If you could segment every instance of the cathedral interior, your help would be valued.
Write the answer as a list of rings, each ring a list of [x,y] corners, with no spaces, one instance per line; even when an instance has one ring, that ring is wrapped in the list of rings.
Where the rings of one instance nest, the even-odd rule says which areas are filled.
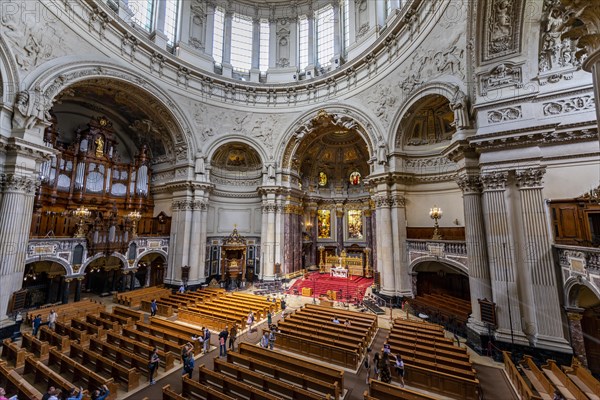
[[[28,2],[0,1],[0,337],[10,337],[19,311],[46,305],[77,302],[88,295],[103,296],[156,286],[202,288],[212,283],[233,291],[311,271],[329,272],[343,261],[352,275],[372,279],[372,295],[398,308],[405,300],[442,294],[465,302],[470,310],[459,332],[479,354],[492,342],[499,348],[564,360],[577,359],[596,376],[600,376],[600,177],[598,115],[600,84],[600,6],[593,2],[549,0],[339,0],[258,1],[246,0],[107,0]]]

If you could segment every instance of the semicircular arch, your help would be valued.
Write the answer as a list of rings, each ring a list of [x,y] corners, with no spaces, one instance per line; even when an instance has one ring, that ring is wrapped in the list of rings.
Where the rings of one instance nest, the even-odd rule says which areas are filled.
[[[232,143],[240,143],[249,146],[252,150],[256,151],[260,158],[263,165],[266,163],[269,158],[268,154],[265,152],[264,147],[257,141],[252,138],[239,135],[235,134],[236,135],[228,135],[225,137],[221,137],[215,140],[207,147],[206,152],[206,157],[207,163],[210,163],[215,155],[215,153],[225,145]]]
[[[588,289],[600,300],[600,289],[594,285],[586,279],[571,277],[565,282],[564,286],[564,290],[565,306],[570,307],[579,307],[578,300],[579,302],[578,296],[580,287],[584,287]]]
[[[15,99],[9,97],[18,93],[19,70],[12,52],[10,49],[11,48],[6,41],[4,36],[0,35],[0,104],[13,104]]]
[[[138,73],[125,67],[96,61],[92,62],[81,61],[76,63],[69,63],[57,66],[46,71],[31,82],[27,87],[40,89],[49,110],[58,95],[70,87],[88,81],[98,80],[109,82],[124,83],[144,98],[144,110],[159,120],[166,129],[172,145],[171,153],[173,161],[177,163],[189,163],[191,156],[195,153],[198,146],[192,136],[192,125],[182,110],[167,92],[149,80],[141,78]]]
[[[392,151],[401,149],[402,145],[402,134],[400,128],[401,121],[406,114],[412,107],[423,99],[428,96],[435,95],[445,97],[451,103],[457,94],[464,93],[458,83],[451,83],[434,81],[423,85],[413,92],[409,98],[401,104],[391,121],[390,126],[389,142],[388,143],[389,147]]]
[[[114,257],[120,260],[122,263],[123,268],[121,269],[126,269],[128,265],[128,261],[126,257],[120,253],[114,252],[108,255],[107,255],[103,253],[99,253],[89,258],[84,262],[80,268],[80,273],[85,273],[85,272],[87,268],[92,262],[101,258],[108,257]]]
[[[461,274],[468,276],[468,268],[466,265],[453,260],[447,259],[440,259],[439,257],[429,256],[423,256],[425,257],[420,257],[412,261],[409,266],[409,271],[412,273],[419,272],[415,269],[421,264],[427,262],[436,262],[443,265],[447,266],[455,270]]]
[[[327,123],[333,124],[345,129],[355,129],[356,131],[365,142],[371,158],[375,155],[378,144],[384,140],[381,133],[382,129],[376,128],[377,124],[361,111],[357,107],[345,104],[343,105],[328,104],[313,108],[292,121],[287,129],[284,133],[275,153],[275,158],[283,169],[293,170],[293,159],[303,141],[313,132],[315,131],[321,118],[329,119]]]
[[[138,265],[141,260],[146,256],[152,254],[157,254],[165,258],[165,264],[168,259],[168,254],[162,250],[158,249],[153,249],[151,250],[147,250],[139,254],[135,260],[133,265],[132,268],[138,268]],[[166,263],[165,265],[165,269],[167,267]]]
[[[47,255],[41,255],[43,256],[38,256],[27,258],[25,261],[25,265],[34,263],[38,262],[49,261],[58,264],[64,268],[65,272],[65,276],[75,275],[75,273],[71,265],[65,260],[58,257],[51,256]]]

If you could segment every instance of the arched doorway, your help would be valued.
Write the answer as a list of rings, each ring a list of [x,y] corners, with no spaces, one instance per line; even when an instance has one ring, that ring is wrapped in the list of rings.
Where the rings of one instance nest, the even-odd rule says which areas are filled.
[[[585,360],[582,360],[593,374],[600,377],[600,297],[585,285],[576,285],[571,289],[570,296],[570,302],[576,306],[576,313],[569,312],[569,317],[571,336],[571,342],[576,355],[581,356],[583,350],[585,351]],[[581,348],[580,337],[583,339],[583,349]],[[577,327],[578,321],[581,326]]]
[[[470,293],[468,276],[466,274],[454,267],[444,263],[436,261],[425,261],[415,266],[413,270],[416,274],[416,295],[437,294],[444,294],[461,299],[470,301]]]
[[[50,303],[64,302],[69,299],[62,299],[65,292],[65,285],[71,284],[65,281],[66,270],[63,265],[56,262],[45,260],[41,260],[26,264],[24,273],[22,289],[27,290],[26,307],[35,307]]]
[[[122,260],[113,256],[109,256],[107,257],[101,257],[91,261],[86,268],[86,276],[83,291],[100,295],[106,295],[114,291],[120,290],[125,277],[121,272],[124,267]]]
[[[143,256],[137,264],[138,268],[134,276],[139,283],[139,287],[161,285],[164,281],[165,269],[167,264],[164,256],[159,253],[150,253]]]

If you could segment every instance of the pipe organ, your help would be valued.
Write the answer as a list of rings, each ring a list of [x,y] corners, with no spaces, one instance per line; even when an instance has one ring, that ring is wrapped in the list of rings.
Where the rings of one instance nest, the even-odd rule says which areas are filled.
[[[48,145],[60,151],[55,158],[44,163],[40,172],[41,184],[36,197],[36,205],[31,228],[31,236],[44,236],[51,233],[57,236],[72,236],[77,229],[78,219],[70,213],[80,207],[86,207],[91,213],[90,217],[85,221],[91,248],[96,243],[122,242],[132,239],[125,233],[132,223],[126,217],[131,211],[140,211],[141,219],[137,223],[137,230],[139,235],[168,235],[170,231],[170,218],[163,214],[153,218],[153,210],[154,206],[150,190],[151,168],[149,151],[144,144],[129,163],[121,162],[117,150],[117,136],[110,121],[105,117],[92,118],[86,127],[77,129],[74,142],[66,144],[59,141],[58,134],[53,125],[46,130],[45,139]]]

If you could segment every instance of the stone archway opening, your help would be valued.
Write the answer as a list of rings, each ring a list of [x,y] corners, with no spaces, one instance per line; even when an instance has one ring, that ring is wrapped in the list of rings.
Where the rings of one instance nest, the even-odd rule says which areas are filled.
[[[446,263],[435,261],[425,261],[415,266],[413,270],[417,277],[416,284],[416,295],[421,296],[431,294],[445,294],[457,298],[470,301],[470,293],[468,276],[462,271]]]
[[[40,260],[26,264],[23,276],[23,280],[22,289],[27,290],[26,307],[37,307],[46,304],[60,302],[63,300],[64,286],[70,283],[65,281],[66,271],[64,266],[57,262],[46,260]]]
[[[92,293],[102,296],[106,296],[115,291],[124,291],[126,275],[121,274],[125,266],[122,260],[114,256],[103,256],[91,261],[86,267],[85,272],[86,274],[84,283],[83,292]]]
[[[164,281],[165,274],[167,263],[165,256],[159,253],[152,252],[143,256],[137,263],[137,270],[135,273],[135,278],[138,282],[139,287],[162,285]]]
[[[577,312],[568,312],[570,326],[571,340],[575,355],[586,365],[591,372],[597,376],[600,376],[600,298],[590,289],[586,286],[582,285],[575,285],[571,290],[570,296],[571,304],[575,304],[577,308]]]

